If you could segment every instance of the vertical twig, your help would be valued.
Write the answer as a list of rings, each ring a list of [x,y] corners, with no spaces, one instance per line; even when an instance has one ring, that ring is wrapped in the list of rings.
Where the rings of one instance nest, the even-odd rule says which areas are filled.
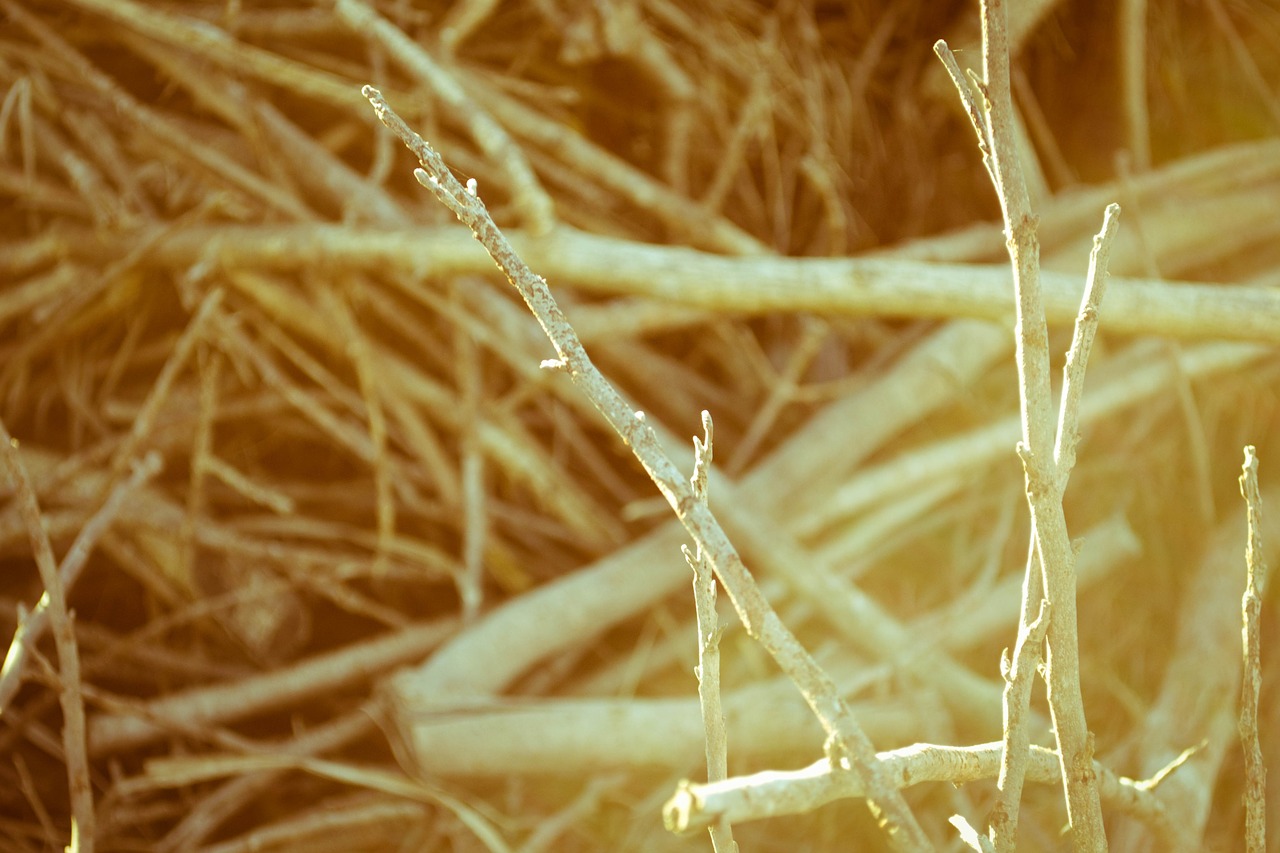
[[[1085,289],[1063,371],[1064,377],[1054,451],[1054,461],[1057,467],[1059,493],[1065,491],[1067,480],[1075,465],[1076,449],[1079,439],[1079,419],[1087,363],[1098,327],[1101,303],[1105,293],[1111,248],[1118,228],[1119,205],[1111,202],[1105,210],[1102,228],[1093,241]]]
[[[1261,501],[1257,476],[1258,463],[1254,446],[1244,447],[1243,473],[1239,479],[1241,492],[1247,504],[1248,538],[1246,552],[1247,582],[1242,601],[1244,667],[1241,688],[1241,706],[1238,726],[1245,759],[1245,842],[1248,853],[1262,853],[1266,848],[1266,770],[1259,743],[1257,710],[1261,679],[1260,642],[1260,613],[1267,580],[1267,571],[1261,539]]]
[[[1002,657],[1001,668],[1005,683],[1003,699],[1003,731],[1001,764],[997,782],[997,799],[989,817],[989,837],[995,850],[1004,853],[1015,850],[1020,808],[1020,800],[1030,754],[1031,739],[1027,716],[1035,674],[1041,658],[1041,650],[1050,622],[1049,604],[1043,597],[1043,586],[1035,549],[1033,544],[1029,549],[1023,592],[1023,612],[1012,660],[1007,653]],[[1035,621],[1029,621],[1030,608],[1039,606]]]
[[[485,483],[485,459],[476,429],[466,428],[460,431],[460,478],[462,489],[463,529],[463,571],[458,584],[465,622],[470,622],[479,616],[483,603],[484,557],[488,536],[488,513]],[[481,424],[482,377],[479,348],[471,335],[459,323],[454,330],[454,352],[457,365],[457,385],[466,424]],[[458,296],[456,286],[451,294],[451,300],[456,300]]]
[[[1030,741],[1025,719],[1032,684],[1031,675],[1039,662],[1039,645],[1044,639],[1051,621],[1044,596],[1043,571],[1034,542],[1037,538],[1034,529],[1024,582],[1019,634],[1012,662],[1001,666],[1007,684],[1004,695],[1004,745],[996,806],[992,810],[990,832],[997,851],[1014,850],[1020,799]],[[1060,493],[1065,490],[1068,477],[1075,464],[1075,449],[1079,439],[1078,428],[1086,368],[1099,320],[1099,312],[1105,290],[1111,246],[1117,229],[1118,205],[1112,204],[1105,210],[1102,230],[1095,236],[1085,288],[1064,370],[1064,378],[1054,452]]]
[[[67,610],[63,587],[50,540],[44,526],[36,494],[19,453],[18,442],[9,434],[6,426],[0,421],[0,439],[7,469],[14,484],[17,503],[27,528],[35,559],[45,590],[59,664],[60,700],[63,716],[63,741],[72,813],[69,851],[73,853],[92,853],[94,848],[95,818],[86,747],[85,719],[78,650],[74,634],[72,615]]]
[[[1146,173],[1151,167],[1150,121],[1147,100],[1146,38],[1147,32],[1147,0],[1122,0],[1118,4],[1118,39],[1120,47],[1121,81],[1127,144],[1137,171]]]
[[[723,711],[721,706],[719,641],[723,630],[718,626],[716,606],[716,584],[712,568],[699,546],[682,546],[682,551],[694,574],[693,585],[697,619],[699,663],[696,672],[699,684],[699,698],[706,738],[707,774],[708,783],[724,780],[727,776],[727,736]],[[691,483],[694,495],[705,505],[708,501],[708,477],[713,456],[713,422],[709,411],[702,411],[704,439],[694,438],[695,459]],[[718,853],[731,853],[737,849],[728,820],[714,821],[709,828],[714,850]]]
[[[1092,738],[1088,731],[1080,688],[1074,559],[1061,502],[1065,483],[1054,460],[1054,411],[1050,385],[1048,335],[1040,284],[1037,219],[1031,211],[1028,192],[1016,152],[1006,17],[1003,0],[982,0],[983,78],[979,86],[983,101],[984,124],[976,129],[994,179],[1003,215],[1017,301],[1016,351],[1021,407],[1022,437],[1017,450],[1023,463],[1036,552],[1043,574],[1044,591],[1053,611],[1048,628],[1047,674],[1049,699],[1062,770],[1073,844],[1077,850],[1106,850],[1106,842],[1092,752]],[[934,46],[946,63],[945,43]],[[967,85],[960,89],[962,100],[971,95]]]
[[[664,452],[654,430],[646,424],[643,412],[635,412],[596,368],[554,298],[545,280],[528,268],[493,221],[477,195],[474,183],[464,188],[450,172],[439,155],[390,108],[377,90],[368,85],[362,89],[380,120],[404,142],[423,165],[414,176],[470,228],[520,294],[556,349],[557,358],[543,363],[549,367],[564,370],[584,392],[637,458],[704,554],[729,595],[749,635],[760,643],[794,682],[828,734],[832,754],[865,785],[866,801],[896,849],[927,850],[933,848],[899,791],[889,779],[869,739],[853,717],[833,680],[814,660],[782,622],[756,584],[715,516],[694,494],[690,484]]]

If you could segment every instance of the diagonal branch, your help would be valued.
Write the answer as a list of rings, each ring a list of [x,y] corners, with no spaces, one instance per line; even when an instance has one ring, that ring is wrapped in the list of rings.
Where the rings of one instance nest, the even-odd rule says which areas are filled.
[[[465,189],[446,167],[440,156],[393,112],[377,90],[367,85],[363,90],[380,120],[404,142],[423,166],[414,175],[472,231],[518,291],[556,349],[558,358],[546,364],[568,372],[638,459],[714,569],[750,635],[762,645],[793,680],[827,732],[834,754],[848,757],[850,771],[866,785],[867,802],[898,849],[926,850],[932,847],[900,793],[890,783],[868,738],[853,718],[834,683],[784,625],[760,591],[721,526],[707,506],[698,499],[687,479],[664,453],[654,431],[645,423],[644,413],[633,410],[594,365],[553,297],[545,280],[533,272],[515,252],[478,197],[473,181]]]

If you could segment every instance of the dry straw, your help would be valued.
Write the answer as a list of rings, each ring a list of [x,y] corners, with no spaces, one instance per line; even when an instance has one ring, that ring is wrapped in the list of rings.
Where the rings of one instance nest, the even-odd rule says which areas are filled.
[[[1263,575],[1246,587],[1244,543],[1275,561],[1270,463],[1276,456],[1280,181],[1274,3],[1122,4],[1114,16],[1053,2],[1009,4],[1007,81],[971,10],[940,3],[398,3],[346,0],[325,4],[0,0],[0,414],[9,473],[0,482],[0,625],[11,638],[0,683],[0,847],[7,849],[610,849],[780,849],[881,843],[866,797],[902,847],[1046,848],[1069,821],[1078,847],[1126,849],[1261,845],[1261,766],[1275,766],[1276,694]],[[1036,228],[1044,327],[1014,295],[993,176],[1010,202],[1015,150]],[[360,94],[371,83],[461,179],[430,169],[452,212],[408,179],[414,162]],[[658,478],[678,520],[573,378],[591,373],[569,327],[617,394],[592,393]],[[1235,486],[1244,445],[1258,462],[1252,540]],[[1089,261],[1109,203],[1125,208],[1106,263]],[[516,271],[562,346],[556,351],[506,280]],[[468,228],[479,223],[488,243],[505,234],[501,270]],[[941,37],[956,50],[951,76],[929,49]],[[1026,432],[1015,355],[1048,346],[1023,368]],[[1078,629],[1078,682],[1071,676],[1069,622]],[[1047,634],[1049,699],[1036,664]]]

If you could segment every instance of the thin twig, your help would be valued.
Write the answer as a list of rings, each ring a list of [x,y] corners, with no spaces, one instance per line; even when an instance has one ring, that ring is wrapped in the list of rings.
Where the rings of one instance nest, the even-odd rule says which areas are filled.
[[[289,770],[268,770],[238,776],[211,790],[185,810],[180,821],[151,847],[157,853],[174,853],[201,848],[204,841],[237,812],[283,782]],[[377,731],[376,708],[370,705],[328,720],[291,737],[280,749],[296,755],[317,755],[337,750]]]
[[[1026,758],[1030,743],[1026,719],[1031,687],[1031,672],[1039,663],[1039,647],[1049,629],[1048,603],[1044,598],[1043,569],[1034,543],[1029,551],[1024,581],[1019,633],[1013,663],[1004,672],[1007,683],[1004,698],[1004,746],[997,802],[990,819],[990,837],[997,851],[1012,851],[1015,847],[1019,808]],[[1074,466],[1085,374],[1099,319],[1100,306],[1105,291],[1110,251],[1117,227],[1118,205],[1112,204],[1105,210],[1103,229],[1094,239],[1086,285],[1065,367],[1054,453],[1060,497]],[[1038,539],[1033,525],[1032,543]]]
[[[1261,500],[1257,475],[1258,463],[1254,446],[1244,447],[1243,473],[1239,479],[1241,491],[1247,505],[1248,539],[1246,553],[1247,583],[1242,602],[1244,667],[1241,688],[1241,703],[1238,727],[1245,759],[1245,845],[1249,853],[1262,853],[1266,848],[1266,769],[1259,744],[1258,721],[1258,701],[1262,676],[1260,656],[1260,613],[1267,582],[1267,568],[1261,540]]]
[[[489,527],[487,501],[485,485],[486,467],[476,430],[464,428],[461,432],[459,445],[463,522],[463,557],[464,571],[457,581],[464,622],[471,623],[480,615],[484,600],[484,559]],[[460,405],[466,424],[481,423],[482,377],[480,347],[462,325],[456,325],[454,335],[454,344]],[[457,290],[467,284],[457,284],[452,288],[451,299],[457,300]]]
[[[1039,647],[1051,624],[1044,595],[1043,570],[1034,543],[1027,556],[1027,574],[1023,580],[1023,600],[1014,660],[1005,672],[1005,751],[1001,761],[998,798],[991,819],[991,838],[997,850],[1013,850],[1018,836],[1018,812],[1030,738],[1026,723],[1032,685],[1030,674],[1039,664]],[[1084,375],[1097,331],[1103,295],[1106,291],[1107,265],[1116,231],[1116,216],[1120,216],[1120,205],[1111,204],[1103,215],[1102,230],[1094,239],[1080,312],[1075,318],[1075,331],[1062,373],[1062,392],[1053,457],[1057,470],[1059,501],[1075,463],[1075,447],[1079,440],[1080,406],[1084,391]],[[1032,543],[1038,539],[1033,523]]]
[[[941,61],[958,93],[962,105],[977,135],[977,143],[983,158],[983,162],[993,183],[999,184],[991,154],[991,147],[983,112],[970,84],[970,80],[961,69],[953,53],[944,39],[934,43],[934,51]]]
[[[1100,308],[1109,275],[1108,268],[1111,249],[1118,227],[1119,205],[1112,203],[1105,209],[1103,227],[1094,238],[1085,288],[1071,343],[1063,370],[1064,377],[1054,451],[1054,461],[1058,468],[1059,490],[1065,490],[1067,479],[1075,464],[1075,451],[1079,438],[1078,431],[1086,367],[1100,319]]]
[[[35,490],[19,453],[18,442],[9,433],[6,426],[0,421],[0,437],[7,470],[14,484],[19,509],[26,524],[35,559],[46,593],[59,664],[60,700],[63,716],[63,746],[69,785],[72,818],[69,850],[73,853],[93,853],[95,838],[95,816],[86,745],[84,702],[81,681],[79,656],[71,615],[67,609],[63,586],[51,543],[43,522]]]
[[[446,167],[438,154],[393,112],[377,90],[368,85],[362,90],[380,119],[408,146],[423,166],[414,176],[471,229],[519,292],[558,352],[556,363],[580,386],[643,466],[712,565],[750,635],[764,646],[799,688],[838,750],[851,756],[850,770],[867,785],[867,803],[880,820],[892,843],[900,849],[926,850],[932,847],[900,793],[889,785],[869,740],[857,724],[834,683],[784,625],[760,591],[721,526],[663,450],[654,432],[596,369],[552,295],[546,281],[529,269],[494,223],[472,186],[464,188]]]
[[[1048,631],[1047,675],[1050,705],[1062,768],[1072,840],[1077,850],[1106,850],[1106,841],[1092,756],[1092,738],[1087,728],[1080,687],[1074,560],[1061,500],[1065,484],[1053,459],[1054,421],[1050,387],[1048,336],[1039,273],[1038,221],[1031,211],[1028,191],[1017,155],[1010,77],[1007,23],[1003,0],[982,0],[984,128],[977,131],[989,143],[997,193],[1001,205],[1017,300],[1016,352],[1022,419],[1022,438],[1017,449],[1024,466],[1036,550],[1044,576],[1044,592],[1053,609]]]
[[[1035,620],[1028,623],[1023,616],[1012,661],[1006,655],[1002,662],[1002,670],[1006,683],[1003,699],[1004,729],[997,799],[989,818],[989,838],[995,850],[1004,853],[1015,850],[1021,797],[1031,745],[1030,730],[1027,718],[1031,690],[1041,655],[1041,646],[1047,633],[1050,617],[1048,603],[1043,599],[1035,548],[1030,547],[1024,586],[1024,610],[1034,598],[1040,604]]]
[[[697,618],[699,702],[705,731],[708,783],[727,779],[727,737],[724,714],[721,706],[719,642],[722,630],[718,625],[716,606],[716,585],[712,568],[699,546],[691,549],[685,544],[681,549],[694,574],[693,585]],[[691,482],[695,496],[705,504],[708,500],[708,477],[713,457],[713,422],[709,412],[702,411],[704,439],[694,438],[695,461]],[[737,850],[729,821],[721,820],[712,823],[709,828],[714,850],[718,853],[726,853]]]

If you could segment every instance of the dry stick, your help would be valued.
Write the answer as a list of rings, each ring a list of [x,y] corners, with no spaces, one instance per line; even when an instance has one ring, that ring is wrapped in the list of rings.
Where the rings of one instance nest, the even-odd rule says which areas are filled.
[[[694,574],[693,586],[697,618],[698,652],[699,663],[696,670],[699,687],[699,700],[706,737],[707,779],[709,783],[727,779],[727,738],[724,714],[721,706],[719,642],[723,630],[717,623],[715,576],[699,544],[692,549],[682,544],[682,552]],[[710,413],[704,410],[702,414],[704,439],[694,438],[695,461],[691,482],[693,493],[704,506],[708,501],[708,477],[713,457],[713,423]],[[721,820],[711,824],[709,828],[714,850],[723,853],[737,850],[729,822]]]
[[[477,196],[459,183],[433,149],[393,112],[376,89],[368,85],[363,88],[379,119],[409,147],[425,169],[415,170],[415,177],[471,229],[517,289],[558,352],[555,366],[568,372],[636,456],[716,571],[749,634],[764,647],[796,684],[825,729],[837,754],[848,752],[851,770],[866,786],[868,805],[880,820],[891,842],[900,849],[926,850],[932,847],[900,793],[889,785],[869,740],[857,725],[832,679],[825,673],[778,618],[710,510],[696,498],[690,485],[663,451],[654,432],[644,421],[643,412],[634,412],[594,366],[553,297],[545,280],[534,274],[516,254]]]
[[[1041,658],[1041,646],[1047,633],[1050,618],[1049,605],[1043,598],[1043,584],[1039,582],[1039,565],[1033,544],[1029,549],[1023,592],[1024,612],[1033,599],[1040,604],[1035,620],[1027,623],[1025,614],[1020,622],[1019,634],[1011,662],[1006,651],[1000,664],[1006,683],[1003,699],[1004,731],[999,775],[997,781],[998,795],[989,817],[989,840],[994,850],[1006,853],[1015,849],[1021,796],[1030,754],[1031,740],[1027,716],[1035,674]]]
[[[1088,360],[1099,323],[1100,308],[1107,284],[1110,253],[1118,227],[1119,205],[1112,203],[1105,209],[1102,229],[1094,238],[1084,292],[1071,343],[1063,370],[1064,378],[1054,450],[1054,461],[1058,469],[1058,493],[1065,490],[1070,473],[1075,464],[1084,381]]]
[[[56,840],[60,835],[52,818],[45,807],[37,790],[35,782],[26,762],[23,758],[21,752],[14,752],[12,758],[15,772],[18,777],[18,786],[40,826],[45,838],[47,847],[56,848]]]
[[[463,87],[445,67],[434,60],[423,47],[361,0],[336,0],[334,12],[347,26],[381,46],[396,61],[429,88],[459,122],[465,125],[472,139],[503,173],[527,227],[536,236],[550,231],[555,222],[554,201],[539,182],[524,154],[501,125],[469,99]]]
[[[1220,30],[1241,70],[1243,78],[1249,83],[1252,93],[1266,108],[1275,124],[1280,126],[1280,100],[1273,94],[1271,84],[1262,72],[1249,49],[1220,0],[1210,0],[1206,4],[1216,27]]]
[[[1053,459],[1054,429],[1050,382],[1047,326],[1039,280],[1039,246],[1036,234],[1037,219],[1031,212],[1027,189],[1016,154],[1005,9],[1002,0],[982,0],[985,127],[977,130],[986,137],[1002,209],[1017,298],[1016,348],[1023,435],[1017,449],[1023,463],[1036,547],[1044,575],[1044,590],[1053,610],[1048,632],[1047,676],[1050,707],[1061,761],[1073,846],[1078,850],[1105,850],[1107,845],[1092,758],[1092,738],[1088,731],[1080,689],[1074,560],[1061,500],[1063,486]]]
[[[984,334],[975,336],[976,329],[954,326],[896,366],[895,378],[885,380],[879,391],[872,390],[852,409],[848,402],[836,405],[809,423],[806,438],[793,438],[793,451],[780,450],[740,484],[722,476],[716,484],[720,519],[736,541],[775,577],[784,579],[799,594],[814,601],[832,627],[859,646],[884,658],[896,660],[931,683],[952,703],[952,710],[968,721],[984,716],[977,709],[994,707],[994,690],[956,662],[927,652],[923,656],[903,652],[916,641],[866,593],[854,586],[829,581],[828,558],[820,560],[769,514],[770,507],[784,519],[795,517],[794,500],[778,497],[778,482],[806,483],[808,491],[823,493],[827,490],[815,485],[815,468],[832,466],[822,446],[850,448],[846,427],[855,411],[885,413],[903,405],[892,396],[906,393],[915,406],[932,397],[908,365],[912,361],[936,380],[938,360],[960,348],[971,359],[992,344],[985,332],[1001,333],[983,325]],[[503,356],[511,366],[527,376],[539,341],[545,347],[545,337],[535,328],[536,340],[529,339],[512,303],[474,296],[491,333],[520,344],[521,352]],[[550,386],[573,410],[585,413],[591,402],[554,382]],[[863,422],[856,455],[865,455],[865,447],[877,444],[868,422]],[[665,448],[678,448],[678,440],[650,419]],[[963,368],[951,381],[964,385],[980,367]],[[658,586],[668,583],[649,572],[648,577]],[[990,359],[983,355],[973,363],[986,365]],[[589,609],[599,613],[600,602],[595,599]],[[616,581],[600,587],[616,589]],[[549,596],[560,602],[562,593]],[[904,387],[914,387],[918,391],[904,392]]]
[[[0,421],[0,441],[4,446],[5,463],[15,487],[17,501],[25,522],[38,569],[45,588],[59,662],[60,700],[64,720],[63,741],[72,812],[70,852],[92,853],[94,848],[95,820],[86,746],[84,704],[78,651],[71,616],[67,610],[62,583],[48,534],[44,527],[35,491],[19,454],[18,443]]]
[[[249,338],[234,315],[219,312],[214,323],[224,351],[247,359],[267,385],[271,386],[287,403],[338,445],[347,449],[359,460],[368,463],[373,461],[375,453],[373,443],[367,434],[361,432],[347,419],[335,414],[313,395],[309,394],[284,374],[267,353]]]
[[[101,507],[83,526],[65,556],[59,569],[59,583],[64,595],[74,586],[95,545],[115,520],[125,501],[160,470],[161,460],[158,454],[152,452],[136,467],[129,479],[114,488]],[[40,639],[52,618],[56,619],[56,609],[52,617],[49,610],[54,607],[53,596],[46,583],[46,591],[32,612],[20,620],[0,674],[0,710],[7,709],[19,686],[29,653]]]
[[[214,424],[219,400],[218,392],[224,355],[206,342],[198,346],[196,359],[199,388],[196,422],[190,447],[189,475],[185,506],[178,537],[181,566],[195,566],[198,550],[196,539],[197,521],[205,517],[208,500],[206,475],[213,457]]]
[[[33,312],[40,326],[34,331],[23,336],[17,349],[7,359],[0,371],[0,386],[11,385],[14,376],[35,354],[51,345],[65,330],[72,317],[84,323],[86,315],[112,313],[108,300],[101,298],[102,292],[117,283],[150,256],[165,234],[180,228],[178,220],[188,223],[201,218],[207,210],[206,203],[202,203],[173,221],[160,225],[152,235],[137,242],[120,257],[114,257],[100,265],[100,272],[87,280],[81,278],[73,266],[68,273],[76,278],[74,291],[66,298],[48,303],[56,306],[50,318],[48,309]],[[69,268],[69,264],[60,264],[59,268]]]
[[[1006,323],[1011,315],[1008,265],[924,262],[886,255],[838,258],[731,257],[679,246],[645,244],[586,233],[562,224],[544,238],[513,232],[507,236],[526,261],[557,281],[596,294],[653,298],[680,308],[738,314],[815,313],[861,317],[891,315],[938,319],[977,318]],[[146,256],[147,265],[184,268],[205,258],[230,270],[286,269],[293,275],[300,266],[347,270],[378,269],[444,278],[470,274],[494,275],[494,264],[462,228],[442,225],[423,234],[420,230],[358,229],[334,224],[188,227],[164,238]],[[1116,277],[1103,329],[1120,334],[1280,343],[1280,291],[1260,286],[1162,281]],[[1080,275],[1046,271],[1041,275],[1049,321],[1065,325],[1074,321],[1080,300]],[[70,246],[66,249],[90,262],[100,262],[101,254]],[[1250,231],[1260,245],[1280,232],[1274,229]],[[1214,230],[1220,243],[1232,235]]]
[[[886,502],[894,501],[943,477],[958,475],[989,466],[1018,434],[1018,416],[995,418],[992,423],[905,452],[878,464],[864,466],[860,471],[824,496],[821,506],[800,506],[806,517],[792,525],[800,537],[809,537]],[[1082,408],[1085,419],[1095,424],[1166,392],[1175,380],[1169,375],[1172,369],[1184,370],[1190,378],[1199,380],[1239,370],[1271,354],[1272,350],[1258,346],[1228,343],[1203,344],[1187,350],[1173,369],[1164,357],[1155,360],[1148,356],[1129,361],[1125,375],[1114,374],[1106,383],[1097,386]]]
[[[460,478],[462,490],[463,532],[463,558],[464,570],[457,583],[465,623],[472,623],[480,614],[484,603],[485,549],[489,534],[485,461],[475,429],[463,428],[460,438]],[[462,325],[454,324],[454,344],[461,413],[465,424],[478,424],[481,419],[481,405],[483,384],[480,353],[475,341]],[[457,300],[459,287],[468,286],[465,282],[455,282],[451,290],[451,300]]]
[[[440,23],[439,38],[442,46],[449,54],[453,54],[461,43],[486,22],[499,4],[499,0],[466,0],[451,5]]]
[[[788,815],[809,813],[830,802],[860,794],[855,780],[833,773],[827,762],[819,761],[795,771],[766,771],[706,785],[684,784],[664,806],[664,821],[670,831],[683,835],[699,832],[707,825],[723,817],[738,823]],[[903,788],[929,782],[945,782],[955,785],[989,779],[997,774],[1002,745],[997,742],[961,747],[921,743],[880,753],[881,760],[888,766],[891,778]],[[1188,849],[1178,841],[1182,826],[1149,784],[1118,776],[1103,765],[1096,764],[1103,797],[1114,809],[1133,815],[1149,827],[1165,850]],[[1028,780],[1044,784],[1060,784],[1061,772],[1055,751],[1032,745],[1027,771]]]
[[[1151,778],[1150,784],[1177,819],[1182,841],[1178,846],[1156,845],[1160,850],[1204,850],[1204,833],[1213,811],[1215,789],[1225,761],[1239,742],[1237,729],[1240,680],[1241,625],[1238,607],[1240,600],[1240,544],[1248,538],[1245,515],[1230,514],[1212,531],[1192,570],[1180,585],[1183,591],[1161,686],[1129,739],[1134,743],[1133,758],[1135,769]],[[1264,553],[1274,559],[1280,539],[1280,517],[1262,516]],[[1120,823],[1113,833],[1116,850],[1139,849],[1136,827]],[[1263,500],[1273,504],[1280,500],[1280,491],[1263,491]],[[1175,760],[1178,755],[1190,751],[1195,755]]]
[[[387,376],[384,384],[397,389],[397,394],[385,395],[382,401],[403,423],[415,420],[415,405],[424,406],[431,415],[459,433],[472,429],[487,459],[512,477],[527,484],[556,516],[592,547],[610,547],[622,539],[620,524],[600,511],[530,440],[517,419],[493,414],[482,422],[466,422],[454,394],[390,351],[370,343],[371,356]],[[363,402],[351,395],[337,393],[340,383],[320,380],[319,365],[313,370],[301,361],[303,351],[273,330],[277,326],[295,330],[339,357],[343,355],[324,313],[313,304],[267,277],[241,273],[230,276],[240,292],[261,304],[273,322],[259,325],[261,333],[307,374],[341,400],[351,399],[346,408],[357,417],[366,418]],[[431,450],[431,440],[424,427],[415,432],[421,440],[408,446],[429,451],[421,457],[429,461],[441,456]],[[434,469],[453,494],[461,493],[455,476],[443,462]],[[327,417],[302,395],[298,400],[304,414],[314,411],[317,418]],[[263,374],[271,383],[282,374],[268,363],[261,368],[272,372]],[[378,306],[376,290],[367,292],[371,307]],[[408,338],[414,335],[412,324],[402,331]],[[292,391],[284,390],[284,399],[293,401]],[[249,354],[252,359],[265,358],[265,353]],[[395,315],[384,313],[383,319],[392,322]],[[332,420],[333,428],[346,429],[342,424]],[[372,442],[367,442],[370,453],[374,451]],[[325,430],[325,421],[315,421]]]
[[[34,186],[36,171],[36,146],[34,130],[34,117],[31,78],[24,76],[13,83],[0,106],[0,128],[8,128],[9,118],[15,108],[18,115],[17,123],[20,143],[24,189],[29,192]],[[9,163],[7,131],[0,140],[0,158]]]
[[[990,837],[997,851],[1011,851],[1015,848],[1020,796],[1030,741],[1025,718],[1029,704],[1032,671],[1038,664],[1038,653],[1027,649],[1029,644],[1040,645],[1052,621],[1047,621],[1043,565],[1034,546],[1029,553],[1024,581],[1019,633],[1013,667],[1006,671],[1004,751],[999,782],[999,793],[990,822]],[[1105,293],[1110,253],[1118,227],[1119,205],[1111,204],[1106,208],[1102,229],[1095,237],[1082,301],[1065,365],[1054,451],[1058,479],[1057,494],[1060,501],[1076,458],[1084,383],[1088,360],[1099,322],[1101,302]],[[1021,659],[1029,655],[1024,669]]]
[[[1247,504],[1248,540],[1246,553],[1247,585],[1242,600],[1244,663],[1241,687],[1241,706],[1238,727],[1245,759],[1245,842],[1248,853],[1261,853],[1265,850],[1266,812],[1266,769],[1259,744],[1257,710],[1261,679],[1260,642],[1260,612],[1267,581],[1267,568],[1261,540],[1261,503],[1257,475],[1258,463],[1254,446],[1244,447],[1243,473],[1239,479],[1241,492]]]

